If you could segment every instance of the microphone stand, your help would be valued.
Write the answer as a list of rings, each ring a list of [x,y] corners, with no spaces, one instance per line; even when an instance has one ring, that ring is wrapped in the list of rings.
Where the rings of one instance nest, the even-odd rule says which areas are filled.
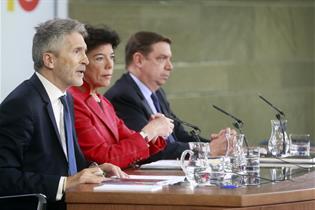
[[[199,135],[199,131],[197,129],[197,131],[194,129],[190,131],[190,133],[192,136],[196,141],[197,142],[201,142]]]
[[[285,135],[284,130],[284,126],[282,122],[283,122],[281,118],[281,115],[280,114],[276,114],[276,118],[279,120],[281,132],[283,136],[283,151],[280,153],[283,155],[285,155],[286,148]]]
[[[258,95],[259,97],[260,98],[271,107],[278,112],[277,113],[276,115],[275,115],[278,120],[279,120],[280,126],[281,131],[283,140],[283,149],[281,153],[283,155],[287,152],[285,152],[286,150],[286,146],[287,146],[285,141],[285,137],[283,121],[282,116],[284,119],[285,115],[284,112],[283,112],[276,107],[272,104],[267,99],[260,95]]]
[[[234,127],[238,130],[240,134],[244,134],[242,130],[243,125],[244,123],[239,119],[231,114],[216,106],[217,105],[212,105],[214,108],[228,116],[235,120],[236,121],[232,123]],[[247,149],[249,147],[245,134],[244,136],[244,142]]]
[[[191,136],[197,141],[195,142],[201,142],[201,140],[199,136],[200,132],[201,132],[200,128],[187,122],[185,122],[181,120],[175,116],[165,115],[166,117],[178,122],[179,123],[180,123],[188,127],[192,128],[192,130],[190,132]]]

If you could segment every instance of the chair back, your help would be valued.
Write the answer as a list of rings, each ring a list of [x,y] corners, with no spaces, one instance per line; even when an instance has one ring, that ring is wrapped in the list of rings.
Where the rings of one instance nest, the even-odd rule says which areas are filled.
[[[5,196],[0,196],[0,205],[2,210],[18,210],[22,209],[29,210],[46,210],[47,199],[45,195],[41,194],[23,194],[19,195]]]

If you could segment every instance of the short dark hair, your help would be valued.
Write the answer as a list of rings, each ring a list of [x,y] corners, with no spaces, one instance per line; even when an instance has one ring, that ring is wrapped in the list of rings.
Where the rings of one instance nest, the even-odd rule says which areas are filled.
[[[108,26],[104,25],[103,25],[96,27],[90,25],[86,25],[86,29],[88,33],[88,36],[84,38],[87,45],[87,52],[91,51],[92,50],[101,45],[106,44],[111,44],[114,50],[120,43],[120,38],[117,32],[109,28]]]
[[[134,53],[139,52],[146,56],[152,51],[152,45],[159,42],[165,42],[169,44],[171,44],[171,40],[168,38],[154,32],[142,31],[140,31],[131,36],[128,41],[125,48],[125,61],[126,67],[132,62]]]

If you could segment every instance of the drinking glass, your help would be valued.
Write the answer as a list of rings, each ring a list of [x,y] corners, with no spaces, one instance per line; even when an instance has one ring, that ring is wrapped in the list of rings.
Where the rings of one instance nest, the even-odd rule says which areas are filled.
[[[308,134],[291,134],[289,135],[290,143],[290,155],[293,156],[309,156],[310,154],[310,135]]]
[[[244,178],[245,178],[245,185],[259,185],[260,183],[260,148],[258,147],[249,147],[245,149],[245,166],[246,174]]]

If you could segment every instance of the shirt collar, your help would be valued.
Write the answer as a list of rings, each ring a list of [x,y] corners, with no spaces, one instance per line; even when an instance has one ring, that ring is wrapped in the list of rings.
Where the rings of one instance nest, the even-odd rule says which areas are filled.
[[[148,99],[151,100],[151,95],[153,92],[143,83],[135,76],[133,74],[129,72],[129,74],[135,82],[146,99],[150,98]]]
[[[66,95],[66,92],[63,92],[57,87],[43,76],[40,73],[36,72],[35,72],[39,79],[43,85],[46,91],[51,102],[53,102],[60,99],[58,98],[62,97],[60,96]]]

